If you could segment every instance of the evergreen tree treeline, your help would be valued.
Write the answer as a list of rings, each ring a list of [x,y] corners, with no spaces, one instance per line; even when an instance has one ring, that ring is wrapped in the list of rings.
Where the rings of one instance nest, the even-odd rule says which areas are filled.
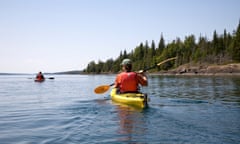
[[[120,65],[121,61],[125,58],[130,58],[133,62],[133,70],[136,71],[144,68],[149,67],[164,60],[168,58],[177,56],[178,58],[174,61],[168,63],[155,70],[156,71],[162,69],[168,69],[182,65],[188,63],[194,63],[219,64],[224,64],[234,62],[240,62],[240,20],[237,28],[238,29],[231,34],[227,33],[225,29],[224,32],[221,36],[215,30],[213,33],[213,37],[211,41],[210,41],[205,37],[200,36],[197,41],[195,35],[186,36],[184,42],[179,38],[166,45],[163,35],[161,34],[160,39],[158,45],[156,45],[153,39],[150,45],[147,40],[145,43],[140,43],[136,48],[129,53],[126,52],[126,50],[120,52],[120,55],[115,59],[110,58],[105,62],[100,60],[96,64],[93,60],[88,64],[87,68],[82,71],[89,73],[114,73],[119,72],[121,68]]]

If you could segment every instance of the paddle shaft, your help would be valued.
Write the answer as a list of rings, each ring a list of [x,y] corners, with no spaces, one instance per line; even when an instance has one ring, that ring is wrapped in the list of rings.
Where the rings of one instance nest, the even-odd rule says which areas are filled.
[[[53,77],[49,77],[47,78],[43,78],[46,79],[56,79]],[[30,79],[37,79],[35,78],[27,78]]]
[[[150,67],[143,70],[143,72],[145,72],[149,70],[153,69],[169,61],[176,59],[178,57],[172,57],[174,58],[170,58],[163,61],[157,64],[155,64],[155,65]]]

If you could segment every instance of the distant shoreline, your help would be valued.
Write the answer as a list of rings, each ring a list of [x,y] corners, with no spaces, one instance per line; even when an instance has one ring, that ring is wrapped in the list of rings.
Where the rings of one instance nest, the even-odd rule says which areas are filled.
[[[240,63],[231,63],[233,64],[219,65],[209,65],[205,64],[199,65],[193,65],[187,64],[183,65],[171,70],[155,72],[147,72],[147,75],[154,76],[154,75],[165,76],[240,76]],[[74,71],[69,71],[50,73],[47,72],[43,74],[46,75],[115,75],[118,73],[110,73],[112,72],[106,73],[86,73],[80,70],[72,70]],[[0,73],[0,75],[4,76],[5,75],[32,75],[34,74],[26,73]]]
[[[0,73],[0,75],[4,76],[5,75],[30,75],[32,74],[22,73]]]
[[[240,73],[185,73],[181,74],[181,73],[163,72],[154,72],[152,73],[147,73],[148,76],[240,76]],[[104,73],[96,74],[90,73],[92,74],[83,73],[75,74],[77,73],[72,74],[74,73],[68,73],[60,74],[55,73],[51,74],[44,74],[47,75],[116,75],[119,73]],[[34,74],[29,74],[13,73],[15,74],[9,73],[0,73],[0,76],[6,76],[23,75],[32,75]]]

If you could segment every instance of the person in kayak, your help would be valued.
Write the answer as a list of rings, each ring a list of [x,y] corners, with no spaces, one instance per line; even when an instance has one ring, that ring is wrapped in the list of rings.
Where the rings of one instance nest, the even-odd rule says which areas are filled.
[[[41,71],[37,74],[36,79],[39,80],[44,80],[45,79],[44,76]]]
[[[147,77],[144,73],[143,71],[137,72],[139,73],[133,72],[132,71],[132,63],[130,59],[124,59],[121,64],[122,68],[122,72],[116,76],[115,83],[115,88],[117,88],[119,93],[128,93],[126,92],[134,93],[139,92],[139,84],[143,86],[147,86],[148,85],[148,81]]]

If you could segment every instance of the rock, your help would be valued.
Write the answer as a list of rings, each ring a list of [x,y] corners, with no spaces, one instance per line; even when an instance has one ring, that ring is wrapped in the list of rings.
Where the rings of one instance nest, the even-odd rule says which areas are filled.
[[[173,70],[168,71],[170,72],[180,74],[219,74],[217,73],[226,74],[230,74],[239,73],[240,75],[240,63],[232,63],[234,64],[218,65],[212,65],[204,64],[198,65],[196,64],[192,66],[189,64],[187,64],[180,66],[177,68]]]

